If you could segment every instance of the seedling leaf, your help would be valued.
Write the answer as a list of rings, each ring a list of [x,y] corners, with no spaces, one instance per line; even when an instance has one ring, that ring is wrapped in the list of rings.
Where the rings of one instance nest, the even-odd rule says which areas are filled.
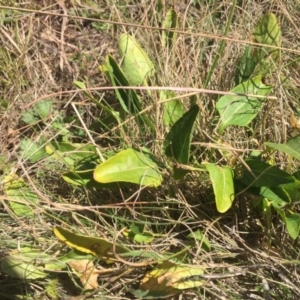
[[[28,160],[33,163],[34,162],[36,162],[42,159],[47,156],[47,154],[44,149],[44,147],[35,142],[30,139],[26,138],[28,139],[23,139],[20,144],[20,149],[19,153],[23,160]]]

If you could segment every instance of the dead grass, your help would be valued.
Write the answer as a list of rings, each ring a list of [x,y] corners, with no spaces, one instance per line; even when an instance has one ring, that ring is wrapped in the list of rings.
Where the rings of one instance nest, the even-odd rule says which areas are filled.
[[[203,87],[221,42],[230,11],[232,1],[174,1],[169,1],[159,10],[158,1],[100,1],[36,1],[32,0],[16,5],[11,1],[1,1],[0,5],[11,6],[11,10],[2,8],[0,60],[0,163],[1,181],[6,174],[16,173],[26,181],[39,199],[34,218],[16,217],[4,195],[0,196],[1,248],[0,256],[4,257],[10,250],[30,245],[36,246],[41,251],[55,255],[66,250],[66,246],[60,246],[52,233],[52,226],[57,224],[69,227],[75,231],[113,241],[120,230],[134,221],[146,220],[150,230],[165,235],[147,247],[159,253],[165,250],[176,252],[186,244],[186,235],[200,228],[211,243],[211,251],[206,252],[200,246],[191,248],[188,262],[206,267],[211,277],[206,279],[202,288],[187,291],[171,299],[299,299],[299,240],[292,241],[287,234],[283,224],[274,213],[272,221],[272,247],[268,245],[266,225],[261,212],[251,209],[251,200],[247,194],[240,195],[231,210],[223,215],[217,215],[214,202],[208,196],[210,192],[208,177],[200,181],[190,178],[180,183],[172,181],[167,173],[164,186],[155,190],[128,186],[116,191],[71,186],[60,177],[66,168],[62,163],[43,160],[33,163],[26,161],[20,153],[20,142],[27,137],[44,145],[51,140],[61,140],[64,128],[54,128],[54,120],[61,117],[71,121],[64,124],[72,134],[72,142],[92,142],[86,134],[79,135],[86,130],[77,119],[71,103],[75,104],[86,127],[91,128],[92,139],[104,150],[119,150],[122,139],[118,130],[113,131],[104,139],[96,121],[106,115],[81,92],[67,92],[74,89],[73,80],[84,81],[87,87],[101,87],[109,84],[98,68],[104,61],[107,54],[117,55],[116,38],[125,31],[131,33],[147,50],[158,67],[157,82],[160,86]],[[232,89],[236,63],[250,37],[256,21],[266,12],[275,12],[282,26],[283,48],[298,49],[300,40],[298,25],[300,1],[256,1],[240,1],[231,26],[230,38],[208,85],[208,89],[226,91]],[[221,138],[223,143],[240,150],[261,147],[264,141],[285,142],[292,133],[288,125],[291,111],[300,112],[299,104],[298,53],[282,50],[281,67],[274,78],[278,102],[269,101],[254,125],[254,133],[238,128],[229,128]],[[81,291],[66,274],[52,273],[49,278],[25,282],[0,273],[1,299],[81,299]],[[133,299],[125,287],[136,287],[146,269],[141,269],[112,281],[115,276],[99,278],[100,291],[90,297],[96,299]],[[215,127],[215,95],[197,94],[197,100],[201,108],[201,118],[197,127],[197,142],[216,144]],[[158,105],[159,95],[155,92],[152,99],[147,98],[145,105],[154,105],[150,113],[157,121],[157,140],[146,134],[142,137],[135,134],[134,122],[128,124],[134,134],[126,137],[126,143],[138,146],[146,144],[157,156],[166,131],[161,125],[162,113]],[[178,14],[180,34],[172,51],[163,50],[160,46],[160,28],[166,11],[173,6]],[[51,115],[30,127],[22,122],[22,113],[31,108],[41,99],[49,98],[54,104]],[[112,91],[93,92],[94,97],[112,105],[117,105]],[[209,155],[209,149],[195,145],[195,150],[204,161]],[[132,245],[125,238],[118,241],[134,249],[138,246]],[[283,74],[288,77],[288,84],[281,84]],[[285,164],[285,158],[278,156],[278,162]],[[127,26],[130,22],[144,27]],[[234,276],[226,278],[220,276],[229,273]],[[97,22],[88,18],[101,18]],[[223,158],[215,154],[216,161]],[[125,266],[117,265],[120,270]]]

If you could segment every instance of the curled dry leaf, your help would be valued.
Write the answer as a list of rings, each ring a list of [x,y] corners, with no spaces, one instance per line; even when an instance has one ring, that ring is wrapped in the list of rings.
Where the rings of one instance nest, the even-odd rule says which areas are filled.
[[[93,261],[86,259],[82,260],[75,260],[68,262],[68,264],[72,269],[78,273],[79,274],[77,274],[85,290],[96,289],[98,288],[98,284],[97,279],[99,271],[95,268]]]

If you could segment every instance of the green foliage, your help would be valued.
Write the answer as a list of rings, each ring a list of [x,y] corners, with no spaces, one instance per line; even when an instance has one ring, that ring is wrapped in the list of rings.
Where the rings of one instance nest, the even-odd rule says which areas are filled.
[[[207,171],[212,184],[217,210],[223,214],[231,207],[235,196],[236,188],[242,187],[262,199],[268,199],[270,205],[274,205],[286,223],[288,219],[283,212],[285,206],[293,203],[294,199],[298,199],[298,181],[291,175],[275,166],[257,159],[245,159],[247,166],[219,166],[213,161],[203,164],[196,168],[191,165],[195,158],[190,156],[191,144],[193,137],[193,128],[199,112],[198,104],[192,106],[185,113],[185,108],[172,91],[161,91],[159,96],[163,109],[163,123],[168,132],[165,137],[162,149],[167,157],[176,163],[167,170],[173,172],[174,180],[182,180],[186,174],[198,171],[197,174]],[[264,97],[270,94],[272,86],[264,84],[264,75],[273,71],[273,67],[279,59],[279,50],[267,46],[281,47],[281,29],[274,14],[266,14],[258,23],[253,32],[254,40],[262,45],[258,47],[248,46],[241,58],[236,73],[236,86],[230,91],[237,95],[226,95],[217,100],[216,107],[219,114],[219,121],[218,133],[222,134],[229,126],[249,126],[256,117],[266,102]],[[61,153],[57,150],[52,156],[63,161],[72,171],[64,174],[63,178],[71,184],[90,186],[101,188],[108,184],[130,183],[156,187],[162,184],[161,170],[157,163],[160,159],[149,152],[126,147],[95,167],[95,149],[91,149],[90,157],[82,156],[83,164],[78,157],[74,162],[73,155],[66,155],[67,149]],[[147,85],[149,77],[153,80],[155,69],[154,64],[146,52],[133,37],[128,34],[123,34],[119,41],[119,46],[122,62],[120,66],[112,56],[107,56],[106,63],[101,68],[116,88],[115,92],[121,108],[118,112],[113,110],[108,106],[98,104],[119,122],[125,122],[130,116],[134,117],[141,133],[145,134],[145,128],[150,128],[153,134],[155,130],[154,122],[149,116],[143,113],[143,100],[134,89],[121,88],[142,84]],[[162,46],[168,48],[174,45],[177,35],[167,29],[176,29],[178,20],[175,12],[171,9],[167,13],[163,25],[166,30],[162,32]],[[299,159],[299,139],[295,138],[282,145],[271,143],[264,143],[270,148],[282,151],[291,156]],[[76,82],[78,88],[85,89],[84,83]],[[128,131],[125,124],[121,126],[123,130]],[[135,232],[136,237],[143,232]],[[71,147],[70,151],[78,151]],[[91,95],[86,92],[88,96],[92,99]]]
[[[188,164],[190,153],[190,147],[192,135],[192,130],[197,116],[199,112],[199,108],[196,104],[179,119],[175,123],[171,128],[165,139],[164,146],[165,154],[169,157],[174,158],[178,163],[183,164]]]
[[[216,107],[220,115],[221,121],[221,125],[218,132],[222,133],[226,127],[231,125],[246,126],[255,118],[262,107],[264,102],[263,99],[261,99],[254,97],[245,96],[244,94],[248,94],[262,96],[266,96],[271,92],[271,87],[265,85],[262,81],[262,76],[259,76],[252,78],[247,81],[240,84],[231,90],[231,92],[239,94],[238,96],[232,95],[227,95],[220,98],[217,103]]]
[[[144,224],[132,224],[127,232],[124,233],[127,237],[139,243],[150,243],[152,242],[154,238],[154,234],[148,231],[145,231]]]
[[[45,253],[40,253],[39,249],[35,249],[30,247],[24,247],[19,250],[10,252],[2,261],[1,264],[1,271],[15,278],[23,279],[23,280],[43,278],[48,275],[47,271],[47,267],[51,266],[51,256]],[[58,269],[62,269],[64,266],[64,264],[59,263]]]
[[[279,59],[280,55],[281,37],[281,30],[275,15],[271,13],[267,13],[269,14],[264,15],[254,30],[253,35],[255,42],[266,45],[278,47],[279,48],[262,47],[259,49],[254,51],[253,55],[256,66],[255,73],[264,75],[270,73],[276,69],[276,63]]]
[[[297,159],[298,160],[300,160],[300,150],[299,152],[300,146],[300,137],[298,136],[296,136],[284,144],[277,144],[269,142],[266,142],[264,143],[266,146],[275,150],[278,150]]]
[[[133,114],[131,115],[136,115],[137,124],[143,133],[144,125],[148,126],[154,133],[155,129],[153,124],[149,119],[146,114],[139,114],[141,111],[141,101],[139,97],[135,91],[130,89],[124,89],[120,88],[115,90],[117,98],[119,101],[122,108],[120,112],[121,119],[124,121],[126,118],[126,113]],[[101,70],[109,77],[114,87],[126,87],[130,86],[129,81],[124,73],[113,58],[113,57],[107,55],[106,64],[100,67]]]
[[[33,163],[38,161],[48,156],[44,148],[44,146],[42,142],[38,142],[40,143],[31,140],[31,139],[26,138],[22,140],[20,144],[20,149],[19,154],[22,159],[26,161],[27,160],[28,160]]]
[[[219,212],[223,213],[227,211],[232,205],[234,198],[234,192],[233,173],[232,169],[228,167],[220,167],[216,165],[212,164],[205,164],[206,169],[208,170],[213,187],[217,209]]]
[[[219,213],[226,213],[232,206],[237,194],[241,191],[246,191],[256,197],[265,216],[269,219],[271,212],[277,213],[285,224],[288,234],[295,240],[300,234],[300,215],[294,208],[300,200],[300,170],[291,175],[288,168],[284,170],[273,164],[269,158],[273,151],[279,151],[296,160],[300,160],[300,138],[296,137],[283,144],[265,142],[266,149],[255,149],[249,157],[245,151],[244,157],[229,163],[228,154],[230,150],[221,150],[215,155],[214,151],[205,151],[210,155],[202,155],[198,146],[193,140],[203,144],[197,126],[201,126],[198,101],[196,97],[190,99],[191,106],[184,105],[175,92],[163,90],[155,94],[148,86],[155,83],[155,64],[148,54],[130,34],[122,34],[118,42],[121,59],[120,63],[109,54],[100,69],[110,81],[115,93],[115,99],[118,105],[114,106],[98,99],[88,91],[84,82],[75,80],[74,85],[105,114],[105,118],[98,121],[106,135],[114,124],[120,134],[114,141],[114,151],[107,151],[102,144],[71,143],[72,135],[65,127],[61,119],[52,126],[61,133],[60,140],[48,142],[44,149],[42,141],[37,142],[27,138],[21,141],[19,152],[23,160],[35,163],[48,156],[49,160],[59,162],[65,169],[61,176],[67,183],[94,191],[98,189],[112,189],[128,183],[153,189],[165,184],[169,191],[175,181],[183,181],[187,176],[196,182],[209,178],[209,190],[213,190],[216,208]],[[147,271],[138,289],[130,292],[136,297],[148,299],[174,295],[185,289],[200,287],[203,283],[201,277],[206,271],[200,267],[184,264],[183,259],[179,261],[180,252],[169,256],[145,250],[133,251],[122,245],[101,238],[77,234],[56,225],[54,232],[59,241],[72,248],[72,252],[53,261],[49,255],[39,254],[44,259],[42,263],[33,264],[39,257],[35,249],[22,248],[18,257],[15,251],[8,254],[2,262],[1,271],[12,276],[26,280],[46,277],[49,272],[61,270],[71,261],[101,259],[109,263],[116,261],[121,264],[120,257],[138,258],[143,257],[154,261],[145,261],[137,267],[151,266],[151,270]],[[235,86],[230,91],[233,95],[226,95],[218,99],[215,106],[218,113],[211,116],[214,121],[218,120],[218,127],[214,127],[216,123],[209,120],[211,128],[209,139],[221,141],[221,137],[231,126],[248,127],[249,131],[253,130],[251,122],[256,119],[266,102],[266,97],[271,93],[273,86],[265,84],[265,75],[273,72],[280,56],[280,51],[267,46],[281,47],[281,29],[274,14],[266,14],[254,29],[253,36],[260,47],[248,46],[242,56],[236,71]],[[4,181],[5,196],[10,200],[10,206],[14,214],[20,217],[32,217],[35,213],[34,209],[39,200],[24,181],[14,174],[6,177]],[[145,222],[141,225],[137,222],[122,230],[123,235],[132,242],[145,244],[154,242],[156,236],[163,237],[158,233],[153,233]],[[50,100],[38,103],[32,108],[22,114],[22,121],[33,127],[38,123],[42,124],[52,114],[53,104]],[[176,41],[177,35],[169,30],[178,28],[178,18],[174,9],[169,9],[164,20],[161,41],[164,51],[170,51]],[[207,237],[199,230],[192,229],[186,237],[191,240],[191,247],[200,245],[205,251],[211,251],[212,247]],[[162,121],[160,125],[164,137],[161,141],[157,138],[155,125],[160,121],[147,111],[155,106],[162,109]],[[158,142],[151,151],[142,145],[141,136]],[[57,283],[53,282],[46,287],[46,292],[54,298],[58,297],[54,292]],[[134,89],[134,85],[148,85],[146,94]],[[134,131],[127,121],[131,121],[139,128]],[[129,139],[137,133],[141,134],[134,141]],[[1,101],[0,105],[5,108],[6,102]],[[139,210],[137,217],[144,218]],[[211,71],[206,83],[210,83]],[[164,178],[172,179],[168,182],[163,182]],[[219,58],[214,59],[217,64]],[[187,248],[181,251],[186,253]],[[223,51],[221,46],[219,54]]]
[[[95,169],[94,174],[94,179],[98,182],[102,183],[121,182],[129,182],[140,185],[145,186],[152,186],[156,187],[160,185],[162,181],[162,177],[155,162],[151,157],[151,153],[145,149],[145,150],[140,151],[129,148],[122,151],[107,160],[101,164]]]
[[[148,55],[134,38],[128,34],[123,34],[119,39],[119,45],[120,53],[122,56],[122,62],[121,67],[126,77],[131,85],[138,85],[142,84],[147,85],[147,79],[154,76],[155,71],[154,66],[151,60]]]
[[[192,232],[186,236],[188,237],[188,238],[199,241],[202,248],[207,251],[209,252],[211,249],[211,245],[208,238],[198,229],[196,231]]]
[[[59,283],[58,279],[53,279],[48,282],[46,287],[45,290],[47,294],[50,298],[50,299],[54,300],[59,299],[59,292],[58,294]]]
[[[10,206],[13,211],[17,216],[24,217],[24,216],[28,217],[32,217],[35,215],[34,210],[34,205],[38,205],[38,200],[37,196],[27,185],[24,180],[25,179],[19,178],[17,174],[12,174],[5,177],[4,182],[4,189],[5,193],[9,200]]]
[[[174,124],[179,118],[181,118],[184,113],[184,108],[180,101],[181,100],[173,99],[176,98],[176,94],[174,92],[170,91],[160,91],[160,101],[164,101],[163,104],[163,117],[164,125],[166,126],[170,126]],[[165,101],[169,99],[171,100],[167,101]]]
[[[238,84],[248,80],[250,78],[257,75],[265,75],[270,73],[276,70],[276,65],[279,60],[280,56],[281,38],[281,30],[275,15],[271,13],[267,13],[269,14],[264,15],[255,28],[253,34],[253,40],[257,43],[267,45],[262,47],[247,46],[237,66],[235,81],[237,85]],[[274,46],[271,48],[267,46]]]
[[[165,29],[162,33],[162,47],[166,48],[167,47],[171,48],[174,44],[176,40],[177,36],[177,33],[173,31],[169,31],[168,29],[177,29],[178,25],[178,18],[176,12],[172,9],[171,9],[167,12],[163,26],[164,30]]]
[[[47,117],[48,117],[51,112],[53,104],[51,100],[43,100],[45,101],[40,101],[35,104],[35,106],[22,114],[22,121],[30,125],[34,124],[40,120],[42,120]]]
[[[246,185],[258,187],[264,187],[262,186],[271,187],[275,187],[282,184],[292,183],[295,182],[295,178],[293,176],[278,168],[262,161],[256,160],[248,159],[244,161],[247,165],[247,167],[243,165],[238,170],[239,177],[238,179]]]

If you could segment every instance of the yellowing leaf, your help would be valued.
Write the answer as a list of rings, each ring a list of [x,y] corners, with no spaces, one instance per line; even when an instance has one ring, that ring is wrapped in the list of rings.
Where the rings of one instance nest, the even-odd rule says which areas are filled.
[[[296,118],[298,119],[296,119],[294,114],[292,113],[290,117],[290,122],[291,126],[297,129],[300,129],[300,119]]]
[[[76,234],[72,232],[61,227],[54,227],[54,233],[57,238],[68,246],[84,253],[91,254],[104,260],[110,260],[115,258],[113,250],[114,244],[106,240],[99,238],[92,237],[88,237],[83,235]],[[125,253],[129,251],[128,249],[124,247],[119,245],[115,245],[115,250],[117,254]]]
[[[139,289],[142,290],[147,290],[152,292],[157,291],[164,291],[166,294],[171,295],[182,290],[201,286],[204,283],[196,277],[201,276],[204,272],[202,268],[189,265],[177,265],[171,262],[164,262],[151,271],[146,274],[141,283]]]

